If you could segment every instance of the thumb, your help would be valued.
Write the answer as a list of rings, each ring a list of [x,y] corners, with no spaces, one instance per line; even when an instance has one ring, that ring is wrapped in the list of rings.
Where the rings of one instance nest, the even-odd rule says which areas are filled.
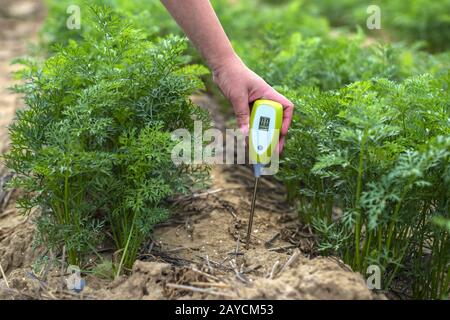
[[[242,132],[244,136],[248,135],[249,127],[249,117],[250,111],[249,107],[248,98],[246,97],[239,97],[231,100],[238,125]]]

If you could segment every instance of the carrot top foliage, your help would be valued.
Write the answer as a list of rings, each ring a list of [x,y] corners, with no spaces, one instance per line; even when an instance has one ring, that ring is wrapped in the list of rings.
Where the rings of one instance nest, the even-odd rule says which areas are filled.
[[[246,63],[269,83],[278,86],[284,85],[290,88],[316,87],[323,90],[338,89],[357,81],[381,78],[398,81],[416,75],[427,73],[435,75],[445,74],[450,67],[450,60],[448,54],[433,55],[397,44],[383,44],[370,41],[362,32],[352,35],[342,35],[334,37],[307,37],[298,32],[290,33],[285,33],[275,26],[267,29],[267,33],[249,47],[245,43],[238,47]]]
[[[173,145],[170,132],[177,128],[193,129],[193,120],[207,120],[206,113],[190,102],[189,96],[204,86],[198,77],[207,71],[202,67],[184,66],[188,58],[182,55],[187,45],[182,38],[170,37],[153,42],[146,41],[146,34],[132,27],[109,10],[96,8],[93,12],[95,17],[90,26],[96,33],[78,42],[71,41],[67,46],[59,48],[54,55],[41,65],[30,60],[20,61],[27,66],[20,74],[26,82],[16,88],[24,97],[26,108],[17,112],[17,120],[10,128],[12,149],[6,156],[6,164],[17,174],[12,185],[25,190],[18,204],[27,212],[36,207],[42,208],[42,215],[37,220],[39,239],[52,249],[66,246],[70,263],[80,265],[85,254],[95,252],[96,247],[109,229],[121,258],[118,273],[122,266],[131,267],[140,245],[155,224],[167,218],[168,214],[164,200],[175,193],[186,191],[205,176],[203,170],[190,171],[174,165],[170,156]]]
[[[339,255],[356,270],[364,273],[368,265],[375,264],[381,267],[385,276],[384,288],[389,288],[394,278],[408,274],[413,278],[413,292],[416,297],[439,298],[448,294],[449,277],[450,243],[448,230],[438,227],[434,221],[444,221],[449,218],[450,193],[450,98],[448,88],[448,78],[434,78],[428,74],[410,78],[400,83],[382,79],[356,82],[340,90],[325,92],[314,89],[298,94],[294,89],[285,93],[296,102],[297,110],[286,147],[280,177],[287,185],[291,199],[299,200],[299,215],[302,222],[312,224],[320,237],[319,247],[322,252]]]

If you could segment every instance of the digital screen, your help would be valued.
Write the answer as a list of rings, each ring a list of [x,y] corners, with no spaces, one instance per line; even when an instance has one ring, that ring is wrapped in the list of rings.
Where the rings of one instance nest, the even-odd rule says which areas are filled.
[[[270,118],[261,116],[260,119],[259,124],[259,128],[257,129],[267,131],[269,130]]]

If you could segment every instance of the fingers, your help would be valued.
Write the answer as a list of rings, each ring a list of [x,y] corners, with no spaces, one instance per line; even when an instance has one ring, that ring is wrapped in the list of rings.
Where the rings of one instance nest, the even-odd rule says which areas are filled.
[[[279,142],[277,146],[276,152],[279,154],[281,154],[283,150],[285,142],[285,136],[281,136]]]
[[[281,135],[284,136],[286,135],[290,126],[292,120],[293,114],[294,105],[290,105],[288,106],[284,106],[283,119],[281,131]]]
[[[249,131],[249,124],[250,112],[248,98],[243,96],[242,97],[238,97],[231,100],[238,125],[242,132],[244,136],[247,136]]]
[[[283,118],[281,132],[281,137],[284,137],[287,133],[292,120],[294,106],[292,102],[272,88],[271,89],[271,90],[267,92],[263,97],[271,100],[276,101],[282,104],[284,109],[283,114]]]

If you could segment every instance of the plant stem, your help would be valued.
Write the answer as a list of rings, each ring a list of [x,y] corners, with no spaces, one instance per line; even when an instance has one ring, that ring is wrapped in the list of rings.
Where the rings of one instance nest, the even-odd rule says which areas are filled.
[[[120,275],[122,267],[126,258],[128,252],[128,248],[133,234],[135,221],[135,216],[137,215],[134,215],[132,222],[127,239],[127,241],[123,251],[120,263],[117,271],[116,276],[117,277]]]
[[[360,203],[360,198],[362,190],[362,180],[364,165],[364,155],[366,142],[368,133],[366,129],[361,140],[361,143],[359,157],[358,173],[357,182],[355,201],[355,206],[357,214],[356,220],[355,231],[355,260],[354,265],[358,270],[361,266],[360,247],[360,241],[362,225],[361,220],[362,220],[360,206],[359,201]]]
[[[394,212],[390,221],[390,223],[388,229],[388,237],[386,243],[386,249],[388,252],[391,247],[392,238],[395,230],[395,224],[398,218],[402,203],[403,200],[407,192],[407,187],[405,187],[402,192],[402,194],[400,198],[395,207]]]

